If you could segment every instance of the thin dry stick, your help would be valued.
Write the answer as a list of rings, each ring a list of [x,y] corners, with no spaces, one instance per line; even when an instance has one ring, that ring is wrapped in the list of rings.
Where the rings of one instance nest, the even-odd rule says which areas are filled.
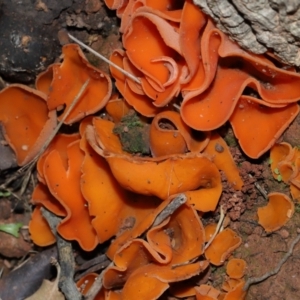
[[[170,216],[181,206],[187,201],[186,195],[184,194],[179,194],[159,213],[151,227],[157,226]],[[109,268],[113,266],[114,264],[112,261],[107,267],[97,278],[94,282],[92,286],[89,290],[87,294],[84,298],[86,300],[93,300],[101,289],[102,287],[102,282],[104,271]]]
[[[254,184],[256,188],[262,195],[265,199],[268,199],[267,191],[260,185],[259,184],[258,182],[254,182]],[[250,178],[254,178],[253,177],[250,173],[249,176]]]
[[[53,234],[55,235],[57,243],[58,254],[59,264],[60,262],[61,273],[59,279],[59,286],[67,300],[81,300],[83,295],[79,292],[73,279],[75,262],[72,249],[72,244],[61,237],[57,232],[57,226],[61,220],[61,219],[51,212],[43,208],[41,209],[43,217],[47,220]]]
[[[220,210],[220,218],[215,231],[213,235],[207,243],[204,248],[205,251],[210,245],[213,241],[220,230],[221,227],[223,223],[225,217],[225,213],[221,205]]]
[[[179,105],[175,103],[174,102],[173,107],[175,107],[175,109],[177,109],[180,113],[181,108],[180,105]]]
[[[84,300],[94,300],[97,294],[98,294],[102,287],[102,282],[105,269],[95,280],[93,284],[86,295],[84,296]],[[114,263],[112,261],[107,267],[106,269],[110,268],[110,267],[114,266]]]
[[[69,38],[79,44],[79,45],[87,50],[96,56],[121,72],[126,76],[130,78],[139,84],[141,84],[141,80],[130,73],[121,68],[117,65],[112,62],[105,57],[94,50],[76,38],[70,34],[68,34]]]
[[[181,206],[185,203],[186,203],[187,199],[185,194],[179,194],[158,214],[152,226],[152,227],[157,226],[170,216]]]
[[[300,234],[298,234],[296,238],[292,242],[288,251],[281,260],[278,264],[276,268],[269,272],[268,272],[262,276],[258,277],[253,277],[248,279],[244,286],[243,290],[246,291],[249,289],[250,285],[258,283],[278,273],[280,270],[282,266],[293,253],[293,250],[295,246],[300,240]]]
[[[194,263],[199,257],[200,256],[198,256],[194,258],[185,262],[172,265],[171,268],[171,269],[175,269],[175,268],[183,266]]]

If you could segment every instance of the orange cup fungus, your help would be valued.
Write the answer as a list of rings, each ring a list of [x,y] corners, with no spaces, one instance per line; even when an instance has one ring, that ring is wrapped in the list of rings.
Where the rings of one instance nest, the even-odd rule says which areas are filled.
[[[275,144],[272,148],[270,152],[270,164],[272,172],[274,178],[279,181],[283,181],[290,186],[290,192],[293,200],[300,201],[300,175],[299,171],[300,163],[300,152],[298,147],[293,147],[287,143],[282,143],[278,144]]]
[[[109,67],[122,99],[116,94],[112,95],[112,82],[108,75],[89,64],[78,45],[70,44],[63,46],[63,62],[54,64],[36,78],[36,90],[19,85],[11,85],[0,92],[0,118],[7,141],[15,152],[20,166],[29,162],[36,156],[57,123],[56,111],[64,110],[58,119],[62,118],[88,79],[88,85],[64,123],[69,124],[80,121],[79,134],[57,134],[37,163],[39,184],[35,188],[31,202],[36,205],[29,228],[33,241],[40,246],[50,245],[55,239],[41,213],[42,206],[61,217],[57,230],[64,239],[77,241],[83,250],[91,251],[99,244],[111,240],[106,253],[112,264],[103,272],[103,286],[96,299],[157,299],[171,286],[200,274],[211,264],[220,267],[241,243],[241,238],[229,228],[218,233],[206,250],[205,245],[215,232],[216,224],[209,225],[204,229],[199,215],[216,209],[222,190],[220,170],[224,171],[233,188],[241,191],[243,183],[226,143],[215,130],[229,121],[244,153],[253,158],[257,158],[270,149],[299,112],[300,75],[294,71],[278,67],[268,56],[247,53],[215,27],[211,20],[206,16],[189,0],[176,3],[169,0],[158,1],[146,0],[105,0],[108,7],[116,10],[121,20],[122,39],[125,50],[115,49],[111,56],[111,61],[135,76],[137,81],[128,77],[113,67]],[[245,262],[232,258],[227,265],[228,280],[224,283],[222,292],[206,285],[195,287],[189,281],[187,290],[173,288],[174,294],[194,296],[199,300],[210,299],[244,300],[244,280]],[[271,151],[273,177],[280,175],[285,182],[290,184],[293,198],[300,199],[299,151],[286,144],[276,144]],[[149,140],[149,154],[127,153],[116,127],[134,110],[140,114],[139,126],[144,128]],[[269,194],[269,204],[258,211],[260,223],[268,233],[276,230],[290,218],[294,210],[293,204],[288,197],[278,193]],[[157,225],[153,225],[160,214],[181,192],[188,201]],[[102,109],[101,117],[92,115]],[[15,102],[12,106],[9,100],[13,96]]]
[[[233,258],[229,260],[226,267],[226,272],[229,277],[233,279],[239,279],[243,277],[245,273],[247,265],[245,261],[246,260],[241,259]]]
[[[81,167],[84,157],[84,155],[79,147],[79,141],[75,141],[68,145],[66,151],[67,161],[68,162],[63,162],[63,158],[57,150],[51,151],[46,157],[43,171],[47,185],[50,191],[60,202],[65,209],[67,214],[63,221],[58,225],[57,230],[66,240],[76,240],[84,250],[91,251],[98,243],[98,239],[95,230],[91,224],[91,217],[89,213],[86,201],[82,195],[79,183],[81,177]],[[74,185],[75,181],[79,184]],[[80,222],[80,226],[78,226],[78,222]],[[67,168],[65,168],[66,163],[67,163]]]
[[[173,154],[184,153],[188,150],[192,152],[202,152],[206,148],[208,143],[210,139],[209,135],[205,134],[202,136],[197,137],[195,133],[193,136],[193,131],[181,120],[180,114],[174,111],[167,110],[157,114],[153,119],[151,123],[150,130],[150,141],[152,156],[155,157]]]
[[[38,153],[50,134],[54,129],[57,123],[55,110],[49,111],[47,106],[46,97],[44,93],[20,84],[14,84],[7,87],[0,92],[0,120],[6,140],[10,146],[14,151],[16,155],[18,165],[22,166],[31,161]]]
[[[225,294],[223,299],[226,300],[241,300],[245,299],[246,295],[246,291],[244,291],[245,281],[241,279],[242,280],[238,280],[230,279],[230,282],[227,287],[228,292]]]
[[[208,144],[204,149],[203,153],[209,155],[218,168],[220,170],[224,171],[226,175],[228,182],[237,190],[241,190],[243,185],[243,181],[240,176],[239,171],[236,165],[230,152],[229,148],[224,140],[215,132],[209,138]]]
[[[99,242],[102,243],[116,235],[121,236],[124,232],[129,231],[133,232],[138,225],[150,214],[154,211],[160,201],[157,197],[143,197],[139,195],[131,193],[120,186],[111,172],[108,164],[104,158],[98,155],[94,151],[84,139],[81,141],[81,148],[84,152],[85,156],[81,166],[82,173],[80,182],[81,192],[88,203],[89,209],[89,213],[93,218],[91,222],[97,233]],[[110,220],[116,220],[113,222]]]
[[[259,224],[264,228],[266,232],[272,232],[277,230],[281,227],[288,222],[288,221],[292,216],[294,212],[294,204],[289,197],[284,194],[280,193],[272,193],[268,195],[269,201],[267,206],[259,208],[258,211]]]
[[[42,215],[41,210],[42,205],[37,205],[34,210],[31,216],[31,220],[29,223],[29,231],[32,239],[34,243],[42,247],[51,245],[51,244],[55,243],[56,239],[51,230],[49,225]]]
[[[220,293],[221,295],[220,291],[209,285],[205,284],[201,284],[200,286],[195,287],[196,297],[197,300],[215,300],[219,299]]]
[[[121,186],[133,192],[145,195],[153,195],[158,197],[163,200],[167,199],[170,195],[186,192],[189,203],[195,205],[195,208],[199,210],[203,207],[204,211],[214,210],[218,202],[222,189],[220,175],[217,168],[208,158],[201,154],[197,153],[181,153],[156,157],[145,157],[131,156],[123,151],[121,143],[117,136],[112,133],[114,125],[112,122],[98,118],[94,118],[93,125],[87,128],[87,137],[91,145],[96,152],[106,159],[114,176]],[[157,134],[153,138],[160,139]],[[150,146],[154,143],[152,138]],[[206,198],[199,196],[205,194]],[[173,144],[170,144],[171,149]]]
[[[71,124],[80,120],[85,116],[96,112],[105,106],[111,95],[112,87],[111,79],[107,74],[92,66],[86,59],[79,46],[74,44],[70,44],[63,46],[63,61],[60,65],[55,64],[52,66],[53,76],[48,95],[47,103],[50,110],[61,110],[64,105],[66,111],[74,99],[79,92],[85,81],[89,79],[89,83],[80,100],[75,106],[64,122],[66,124]],[[62,118],[63,114],[59,117],[59,121]]]
[[[218,266],[222,265],[225,261],[236,248],[239,247],[242,242],[242,239],[233,231],[229,228],[227,228],[222,231],[218,233],[212,242],[209,246],[205,251],[205,257],[214,265]]]
[[[116,80],[116,85],[125,99],[131,105],[139,112],[147,116],[153,116],[157,111],[170,103],[181,93],[183,97],[180,109],[180,113],[184,122],[192,128],[203,131],[209,131],[220,127],[229,120],[244,152],[252,158],[257,158],[270,149],[277,139],[297,115],[299,111],[297,102],[300,97],[299,89],[300,75],[291,69],[287,70],[276,66],[268,56],[250,54],[243,50],[220,31],[213,24],[191,1],[185,1],[175,8],[170,1],[166,1],[160,6],[155,5],[150,1],[131,1],[126,2],[120,1],[109,1],[109,7],[118,11],[121,18],[121,29],[125,51],[116,50],[111,59],[120,66],[129,70],[140,79],[140,83],[133,83],[132,79],[127,78],[112,68],[112,75]],[[247,95],[246,88],[251,88],[258,96]],[[253,124],[258,127],[257,131],[253,129]],[[263,131],[263,135],[257,133]],[[167,6],[170,10],[166,12]]]

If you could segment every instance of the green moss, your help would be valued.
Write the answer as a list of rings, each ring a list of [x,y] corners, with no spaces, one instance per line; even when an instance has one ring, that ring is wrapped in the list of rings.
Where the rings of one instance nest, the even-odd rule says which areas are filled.
[[[296,203],[295,206],[295,211],[296,213],[300,213],[300,203]]]
[[[122,145],[122,149],[125,151],[133,154],[148,155],[150,154],[149,137],[149,125],[142,122],[138,115],[134,111],[130,111],[129,113],[122,118],[120,123],[115,125],[113,132],[119,136]]]
[[[236,139],[234,135],[230,133],[231,134],[227,134],[224,138],[224,139],[229,147],[234,147],[238,145],[237,139]]]

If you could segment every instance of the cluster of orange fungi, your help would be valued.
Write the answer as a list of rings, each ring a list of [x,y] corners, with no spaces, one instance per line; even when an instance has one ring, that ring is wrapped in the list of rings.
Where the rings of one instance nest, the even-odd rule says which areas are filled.
[[[241,238],[229,228],[222,230],[210,241],[216,230],[216,224],[203,225],[201,221],[202,214],[216,209],[222,190],[220,170],[224,171],[228,180],[237,191],[244,185],[226,143],[215,130],[229,121],[243,151],[251,158],[257,158],[268,150],[299,112],[297,101],[300,97],[300,76],[292,68],[284,67],[270,55],[255,55],[246,52],[216,28],[212,22],[190,1],[182,1],[175,7],[173,1],[129,0],[106,0],[108,7],[116,10],[120,19],[124,49],[114,50],[110,60],[138,78],[137,83],[111,66],[111,74],[122,97],[112,93],[112,82],[110,76],[91,65],[77,45],[69,44],[63,47],[63,61],[52,65],[36,79],[36,89],[17,84],[11,85],[0,92],[0,118],[7,141],[15,152],[19,166],[24,166],[34,158],[87,80],[88,84],[79,101],[65,119],[64,124],[80,123],[79,132],[72,134],[57,134],[47,149],[38,160],[37,167],[39,182],[31,196],[35,207],[30,224],[31,239],[40,247],[55,243],[55,238],[41,213],[41,206],[63,218],[56,230],[66,240],[77,241],[83,250],[90,251],[105,241],[111,241],[106,253],[113,263],[103,273],[103,286],[96,299],[158,299],[167,289],[176,297],[194,296],[197,300],[210,299],[242,300],[245,296],[244,285],[245,261],[233,258],[232,253],[241,243]],[[118,136],[113,132],[115,125],[131,110],[137,111],[149,126],[151,156],[137,156],[124,151]],[[298,149],[292,149],[284,143],[272,149],[273,170],[278,167],[284,180],[291,183],[291,192],[294,198],[299,198]],[[286,222],[286,218],[278,219],[278,210],[284,210],[285,216],[290,217],[294,211],[290,200],[279,194],[270,194],[271,209],[259,212],[261,224],[269,231],[273,231]],[[201,275],[210,265],[222,266],[228,258],[227,278],[220,291],[207,284],[196,285],[190,278]],[[155,219],[177,195],[183,193],[188,200],[159,225],[153,225]],[[172,124],[172,128],[160,128],[161,120]],[[98,274],[90,274],[83,279],[91,283]],[[106,112],[108,119],[94,115],[101,110]],[[270,214],[276,219],[270,223]]]

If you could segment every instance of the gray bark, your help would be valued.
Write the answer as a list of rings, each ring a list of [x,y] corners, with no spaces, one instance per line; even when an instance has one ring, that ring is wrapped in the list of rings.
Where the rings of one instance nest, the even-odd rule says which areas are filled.
[[[230,36],[233,40],[237,41],[242,48],[257,54],[262,54],[270,50],[283,61],[291,65],[300,66],[300,0],[193,0],[203,11],[214,19],[218,28],[222,31]]]

